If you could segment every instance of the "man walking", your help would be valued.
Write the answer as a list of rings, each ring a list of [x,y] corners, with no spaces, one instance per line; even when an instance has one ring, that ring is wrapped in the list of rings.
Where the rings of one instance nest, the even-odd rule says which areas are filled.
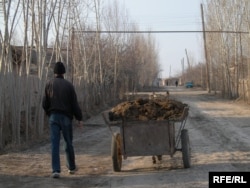
[[[81,127],[83,125],[82,120],[82,112],[80,108],[77,100],[77,96],[73,85],[68,81],[64,79],[65,69],[65,65],[61,62],[56,62],[54,69],[54,78],[47,83],[45,87],[45,93],[43,97],[43,101],[42,105],[44,110],[49,117],[50,133],[51,142],[51,146],[52,168],[52,178],[59,178],[61,170],[60,163],[60,141],[61,131],[64,139],[64,149],[65,149],[68,172],[72,175],[77,170],[75,162],[75,157],[73,143],[73,132],[72,121],[74,117],[78,122]]]

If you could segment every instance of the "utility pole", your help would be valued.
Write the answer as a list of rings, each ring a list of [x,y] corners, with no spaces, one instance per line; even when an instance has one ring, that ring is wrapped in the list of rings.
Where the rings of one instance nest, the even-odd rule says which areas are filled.
[[[192,68],[191,67],[188,55],[187,50],[188,49],[185,49],[187,60],[188,65],[188,69]]]
[[[171,78],[171,65],[170,65],[169,78]]]
[[[199,62],[200,70],[201,68],[200,75],[200,84],[203,89],[203,75],[202,64],[203,63]]]
[[[209,64],[207,56],[207,52],[206,39],[205,25],[204,20],[203,6],[201,3],[201,12],[202,22],[203,32],[204,46],[205,56],[206,70],[206,74],[207,90],[209,94],[211,92],[210,85],[210,79],[209,68]]]
[[[183,57],[181,61],[182,69],[182,82],[185,83],[186,82],[184,74],[184,59]]]

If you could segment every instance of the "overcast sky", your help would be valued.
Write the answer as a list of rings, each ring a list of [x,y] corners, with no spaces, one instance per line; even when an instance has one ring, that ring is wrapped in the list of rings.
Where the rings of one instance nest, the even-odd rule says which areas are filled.
[[[156,31],[193,31],[202,30],[201,14],[201,10],[200,6],[203,0],[123,0],[123,3],[129,13],[130,18],[138,23],[140,30],[146,30],[150,29]],[[162,70],[163,70],[161,76],[164,77],[174,76],[177,73],[181,73],[182,69],[182,60],[184,57],[184,68],[187,67],[187,61],[185,49],[187,49],[188,54],[194,61],[196,63],[203,61],[203,52],[202,33],[162,33],[160,34],[153,34],[155,37],[158,45],[160,49],[160,62]]]

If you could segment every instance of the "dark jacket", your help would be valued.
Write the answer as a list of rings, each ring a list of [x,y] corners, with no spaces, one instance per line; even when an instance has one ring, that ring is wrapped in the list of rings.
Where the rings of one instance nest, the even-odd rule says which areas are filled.
[[[61,113],[66,115],[72,119],[73,119],[74,116],[77,120],[81,121],[82,119],[82,113],[77,100],[77,96],[73,85],[68,81],[63,78],[63,76],[58,76],[48,82],[45,87],[45,96],[44,94],[43,99],[42,106],[48,116],[52,113]]]

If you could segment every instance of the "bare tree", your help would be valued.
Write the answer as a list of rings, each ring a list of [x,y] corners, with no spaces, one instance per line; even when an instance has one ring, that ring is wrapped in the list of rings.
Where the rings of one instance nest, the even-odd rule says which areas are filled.
[[[38,139],[44,135],[45,127],[45,116],[41,106],[42,98],[46,81],[53,76],[51,66],[56,61],[66,61],[67,66],[67,70],[66,78],[71,78],[76,88],[83,112],[88,115],[96,107],[109,103],[113,103],[122,98],[123,94],[128,91],[136,91],[144,85],[149,85],[159,72],[158,57],[154,39],[151,35],[146,36],[139,34],[101,34],[100,31],[104,28],[108,30],[115,30],[138,29],[137,27],[124,24],[128,18],[125,12],[122,11],[117,1],[111,2],[109,8],[104,6],[103,1],[79,0],[44,0],[32,1],[28,0],[10,1],[2,1],[5,30],[1,39],[0,73],[0,82],[1,86],[0,95],[0,148],[4,148],[6,144],[15,145],[20,145],[23,141],[27,142],[34,139]],[[23,36],[17,45],[12,45],[13,40],[17,44],[14,33],[19,33],[17,35]],[[106,14],[101,10],[106,7]],[[50,47],[47,46],[50,40]],[[96,15],[93,21],[93,15]]]
[[[232,98],[237,98],[239,95],[238,89],[239,87],[239,80],[241,73],[239,69],[240,62],[240,57],[242,57],[242,42],[241,38],[240,31],[244,28],[243,21],[244,10],[241,5],[242,1],[212,1],[207,1],[207,12],[206,16],[207,24],[207,29],[221,31],[221,33],[211,33],[207,34],[209,42],[208,43],[210,62],[212,62],[211,67],[212,71],[211,74],[214,74],[216,70],[221,69],[221,74],[215,74],[215,75],[219,77],[220,84],[216,86],[222,91],[223,95]],[[235,33],[227,33],[222,31],[231,31]]]

